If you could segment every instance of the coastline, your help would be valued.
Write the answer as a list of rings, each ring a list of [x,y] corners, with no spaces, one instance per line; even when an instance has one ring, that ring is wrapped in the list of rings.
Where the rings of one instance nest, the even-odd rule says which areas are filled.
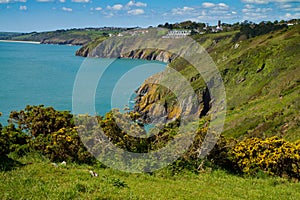
[[[0,42],[4,42],[15,43],[21,43],[36,44],[42,44],[40,42],[30,41],[25,41],[11,40],[0,40]]]

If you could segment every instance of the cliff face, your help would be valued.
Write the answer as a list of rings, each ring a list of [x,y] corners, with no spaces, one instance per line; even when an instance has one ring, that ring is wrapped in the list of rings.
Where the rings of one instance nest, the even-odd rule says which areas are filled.
[[[51,44],[68,45],[75,45],[80,46],[88,43],[92,41],[91,40],[90,38],[74,38],[70,39],[56,38],[51,38],[47,39],[44,39],[40,41],[42,45],[43,44]]]
[[[104,50],[107,50],[104,52],[94,51],[94,49],[90,45],[86,45],[79,49],[76,53],[77,56],[88,57],[107,57],[112,58],[116,57],[123,58],[140,59],[147,60],[154,60],[163,62],[167,63],[171,63],[177,56],[171,54],[171,53],[160,50],[154,49],[150,49],[144,50],[146,49],[136,50],[132,51],[123,53],[119,55],[114,54],[114,50],[115,48],[114,46],[110,46]],[[122,51],[123,46],[119,47],[119,48],[122,53]]]
[[[173,75],[170,71],[170,67],[175,68],[177,62],[172,62],[168,68],[163,72],[157,74],[147,79],[137,91],[136,103],[135,107],[135,111],[141,114],[142,118],[146,123],[161,122],[166,123],[174,120],[179,118],[183,116],[198,116],[196,117],[205,116],[209,112],[210,108],[210,96],[207,88],[204,82],[200,76],[189,77],[189,79],[193,84],[192,86],[194,90],[192,94],[186,92],[187,90],[185,85],[178,79],[176,77],[168,79],[165,77],[169,77]],[[173,89],[171,90],[164,86],[165,79],[166,79],[168,87]],[[197,89],[193,87],[194,84],[199,86]],[[178,93],[177,95],[173,92],[175,91]],[[189,66],[186,62],[185,66]],[[178,94],[184,98],[177,96]],[[197,72],[195,71],[193,74]],[[186,78],[189,76],[185,76]]]

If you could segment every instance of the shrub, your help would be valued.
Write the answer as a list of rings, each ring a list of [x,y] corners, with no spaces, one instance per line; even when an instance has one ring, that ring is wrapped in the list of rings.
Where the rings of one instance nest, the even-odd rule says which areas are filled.
[[[91,162],[93,159],[89,152],[85,148],[79,137],[73,122],[73,116],[67,111],[57,111],[51,107],[45,107],[42,105],[38,106],[26,106],[25,110],[11,112],[10,117],[10,125],[6,126],[2,131],[2,134],[8,142],[9,150],[4,153],[15,152],[20,156],[30,149],[36,151],[38,151],[49,158],[53,161],[61,161],[66,160],[80,162]],[[16,124],[19,128],[14,128]]]
[[[25,109],[18,112],[16,111],[11,112],[9,120],[11,124],[14,124],[18,126],[18,128],[30,134],[31,136],[36,137],[41,134],[45,136],[46,135],[59,130],[62,128],[74,127],[73,116],[69,111],[57,111],[51,107],[45,107],[42,105],[37,106],[33,106],[27,105]]]
[[[31,138],[25,133],[24,133],[19,129],[15,128],[15,126],[11,124],[7,126],[5,126],[2,130],[2,134],[1,132],[2,137],[6,139],[8,149],[9,150],[5,153],[14,152],[19,156],[21,156],[23,155],[27,152],[29,151],[29,142]]]
[[[256,138],[247,139],[235,145],[233,149],[230,151],[230,155],[233,166],[235,169],[247,174],[255,174],[261,170],[271,175],[286,176],[297,178],[300,178],[300,141],[295,143],[291,143],[277,137],[273,137],[265,140],[260,139]]]
[[[57,161],[62,161],[64,160],[80,162],[91,162],[93,159],[90,153],[86,149],[79,137],[76,128],[63,128],[53,133],[46,137],[44,137],[41,135],[36,138],[33,142],[33,145],[35,149],[40,151],[52,160]]]
[[[9,148],[8,139],[7,135],[2,133],[2,131],[0,131],[0,157],[5,155],[9,152]]]

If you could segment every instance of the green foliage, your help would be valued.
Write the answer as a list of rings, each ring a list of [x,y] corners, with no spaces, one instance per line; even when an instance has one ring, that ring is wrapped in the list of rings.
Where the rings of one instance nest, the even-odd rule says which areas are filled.
[[[300,179],[300,141],[295,143],[291,143],[277,137],[273,137],[265,140],[254,138],[247,139],[235,145],[229,154],[233,165],[236,169],[244,173],[251,174],[257,174],[260,170],[271,175],[286,176]]]
[[[0,124],[0,157],[4,156],[9,153],[11,152],[15,152],[18,155],[22,155],[28,151],[28,147],[27,143],[29,138],[27,134],[22,133],[19,129],[17,129],[12,125],[6,126],[3,128],[1,122]],[[0,112],[0,116],[2,115]]]
[[[2,135],[6,136],[9,140],[9,152],[17,152],[17,154],[22,154],[27,151],[30,150],[38,151],[49,158],[53,161],[62,161],[64,160],[80,162],[92,162],[93,160],[91,155],[84,146],[79,137],[75,125],[74,127],[73,115],[66,111],[57,111],[51,107],[45,107],[41,105],[39,106],[26,106],[25,110],[11,112],[10,119],[11,124],[2,130]],[[16,129],[14,125],[19,126]]]
[[[269,33],[273,31],[277,31],[289,27],[285,24],[280,24],[269,22],[261,22],[260,24],[256,24],[251,22],[245,21],[245,22],[241,24],[240,31],[240,32],[237,36],[237,38],[243,36],[243,35],[246,36],[247,39],[262,35]]]
[[[6,139],[6,142],[8,146],[8,152],[5,153],[13,152],[17,154],[19,156],[21,156],[25,154],[29,151],[30,151],[30,145],[29,147],[30,138],[27,134],[23,132],[19,129],[15,128],[15,126],[11,124],[7,126],[6,126],[3,128],[1,133],[2,137]]]
[[[63,128],[70,128],[74,127],[73,116],[67,111],[56,111],[54,108],[50,107],[45,108],[43,105],[37,106],[32,106],[28,105],[25,109],[18,112],[16,111],[11,112],[9,122],[17,125],[22,130],[29,133],[31,136],[36,137],[41,134],[46,136]]]
[[[9,154],[9,148],[8,137],[7,135],[2,133],[2,131],[0,131],[0,157],[1,157],[7,154],[8,152]]]
[[[82,143],[75,127],[71,128],[63,128],[57,131],[52,133],[48,136],[40,135],[33,140],[32,144],[35,150],[37,150],[41,152],[49,158],[54,161],[61,161],[68,160],[66,161],[87,162],[92,162],[93,159],[90,153],[86,149]]]
[[[186,21],[182,22],[173,24],[167,23],[166,23],[163,25],[161,24],[157,26],[161,28],[174,29],[186,29],[191,30],[198,29],[202,29],[206,26],[205,23],[200,23],[189,21]]]

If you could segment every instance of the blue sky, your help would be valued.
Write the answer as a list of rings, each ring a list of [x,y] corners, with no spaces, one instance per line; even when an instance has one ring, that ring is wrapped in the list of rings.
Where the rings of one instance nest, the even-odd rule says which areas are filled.
[[[273,20],[300,18],[300,0],[207,0],[203,1],[199,0],[185,0],[177,1],[155,0],[141,0],[137,1],[123,0],[27,0],[0,0],[0,31],[15,31],[24,32],[53,30],[69,28],[113,26],[124,27],[140,26],[142,27],[155,26],[162,23],[169,22],[178,22],[186,20],[216,24],[219,19],[223,22],[229,23],[238,22],[246,20],[257,22],[268,20],[275,21]]]

